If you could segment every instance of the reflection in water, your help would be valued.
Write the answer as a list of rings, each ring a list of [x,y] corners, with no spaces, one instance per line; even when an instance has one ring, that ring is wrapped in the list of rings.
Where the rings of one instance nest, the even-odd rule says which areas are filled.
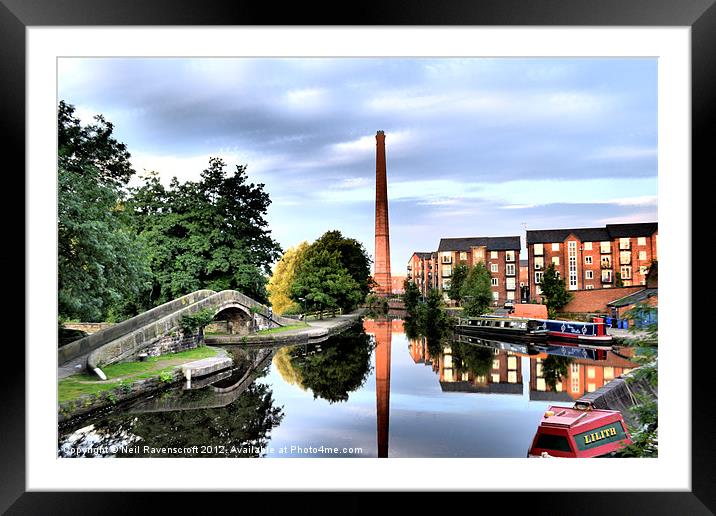
[[[369,338],[359,326],[355,326],[333,337],[329,343],[298,345],[286,348],[278,362],[280,364],[279,371],[284,379],[301,387],[312,391],[314,398],[321,398],[331,403],[347,401],[350,393],[360,388],[365,382],[370,372],[370,357],[373,349]]]
[[[271,457],[361,456],[396,457],[524,457],[546,406],[557,403],[566,406],[638,365],[629,359],[629,347],[618,353],[561,344],[508,343],[458,335],[448,336],[412,334],[411,322],[385,317],[355,327],[320,344],[246,351],[236,347],[229,349],[238,364],[230,378],[215,379],[211,385],[193,390],[175,388],[115,409],[111,414],[97,416],[85,422],[60,429],[59,456],[74,456],[72,449],[105,447],[88,455],[127,457],[168,456],[145,448],[213,446],[212,450],[170,456]],[[323,455],[305,451],[307,447],[325,446],[338,451]]]

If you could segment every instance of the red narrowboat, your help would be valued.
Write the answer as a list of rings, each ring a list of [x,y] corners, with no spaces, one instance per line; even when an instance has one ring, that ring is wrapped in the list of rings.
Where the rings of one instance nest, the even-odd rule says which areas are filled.
[[[584,458],[604,456],[632,443],[630,435],[620,412],[610,410],[594,409],[587,405],[581,405],[577,403],[574,408],[551,406],[545,413],[541,421],[528,453],[528,457],[547,457]]]

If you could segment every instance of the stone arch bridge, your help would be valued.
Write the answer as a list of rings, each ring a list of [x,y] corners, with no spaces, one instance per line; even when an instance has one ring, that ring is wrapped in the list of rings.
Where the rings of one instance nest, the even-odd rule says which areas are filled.
[[[179,331],[182,317],[208,308],[216,310],[215,320],[227,320],[232,322],[233,327],[238,329],[243,323],[249,322],[252,328],[259,329],[289,325],[296,321],[272,314],[269,318],[269,308],[234,290],[228,290],[217,292],[210,290],[199,290],[154,308],[127,320],[68,344],[58,350],[58,361],[60,378],[84,369],[95,370],[102,366],[126,360],[142,352],[164,337]]]

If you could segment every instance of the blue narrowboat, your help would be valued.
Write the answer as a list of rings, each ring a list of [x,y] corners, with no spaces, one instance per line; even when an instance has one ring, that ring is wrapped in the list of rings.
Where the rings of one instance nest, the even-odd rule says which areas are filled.
[[[549,339],[554,340],[573,341],[582,344],[597,346],[611,346],[612,336],[606,333],[606,325],[603,318],[594,317],[592,322],[587,322],[560,320],[540,320],[544,325],[548,332]]]

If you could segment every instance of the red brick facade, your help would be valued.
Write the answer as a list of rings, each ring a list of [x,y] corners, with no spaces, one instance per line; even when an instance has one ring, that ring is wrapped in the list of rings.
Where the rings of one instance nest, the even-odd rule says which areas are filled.
[[[530,299],[540,301],[539,282],[544,271],[552,262],[569,291],[613,288],[617,282],[617,272],[621,275],[623,286],[642,286],[646,284],[646,276],[653,259],[658,260],[657,251],[658,233],[656,223],[641,224],[608,225],[604,228],[593,228],[527,231],[527,241]]]

